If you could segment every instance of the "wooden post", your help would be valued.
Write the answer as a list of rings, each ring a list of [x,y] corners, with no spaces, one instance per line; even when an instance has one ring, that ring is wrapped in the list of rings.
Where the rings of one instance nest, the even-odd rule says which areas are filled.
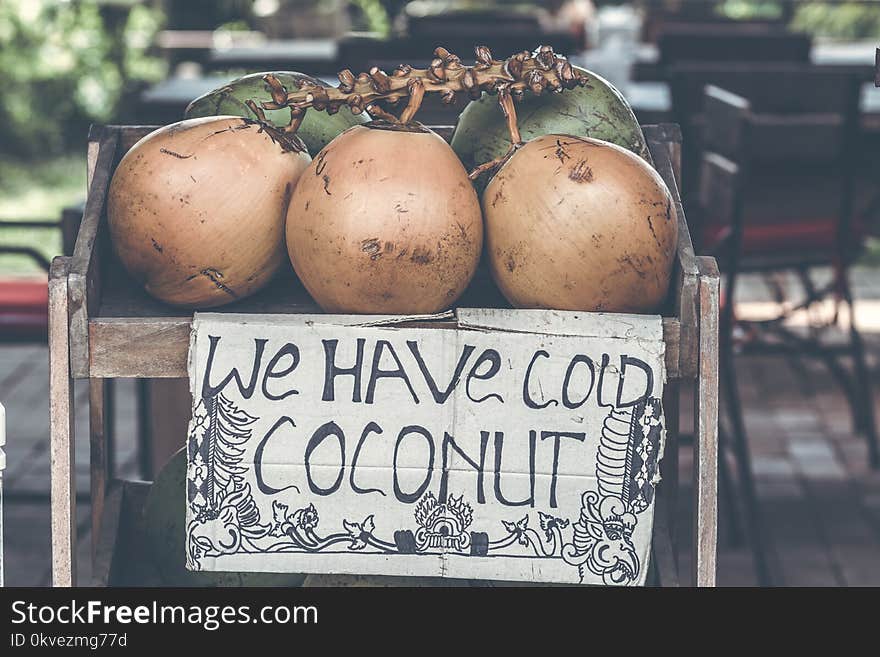
[[[880,48],[877,48],[875,58],[875,86],[880,88]]]
[[[699,348],[696,405],[694,416],[694,467],[695,489],[694,582],[697,587],[715,586],[716,581],[717,543],[717,484],[718,462],[718,397],[719,283],[720,277],[715,259],[708,257],[698,257],[699,277],[698,295],[699,311]]]
[[[103,515],[108,475],[108,461],[107,446],[108,434],[108,411],[106,402],[107,380],[100,378],[90,378],[89,383],[90,481],[91,521],[91,558],[94,563],[98,539],[101,534],[101,519]]]
[[[67,277],[70,259],[60,255],[52,261],[49,278],[49,347],[51,500],[52,582],[54,586],[71,586],[75,585],[76,528],[73,393],[73,381],[70,375],[69,358],[69,337],[68,294]]]
[[[0,589],[5,585],[4,574],[4,551],[3,547],[4,543],[3,526],[3,500],[2,477],[6,464],[6,457],[3,449],[6,443],[6,423],[5,408],[0,403]]]

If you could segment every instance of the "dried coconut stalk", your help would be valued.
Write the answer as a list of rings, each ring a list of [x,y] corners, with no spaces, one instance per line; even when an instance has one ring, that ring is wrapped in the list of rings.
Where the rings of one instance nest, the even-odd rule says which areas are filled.
[[[312,108],[333,114],[346,105],[355,115],[367,110],[371,117],[404,124],[411,122],[421,103],[425,93],[440,93],[444,104],[453,104],[457,94],[466,93],[473,99],[477,99],[485,92],[498,95],[499,103],[506,118],[511,137],[511,146],[505,156],[479,166],[470,174],[471,180],[504,162],[522,143],[516,123],[514,100],[520,100],[527,90],[533,93],[558,92],[587,84],[589,78],[573,68],[566,58],[555,54],[550,46],[545,45],[532,52],[522,51],[505,60],[494,60],[488,48],[479,45],[475,50],[476,62],[474,66],[464,66],[459,58],[441,46],[435,50],[435,58],[427,69],[416,69],[404,64],[398,67],[390,76],[377,67],[356,76],[347,68],[338,74],[340,85],[334,89],[303,82],[300,88],[289,93],[273,75],[263,77],[270,89],[273,101],[260,103],[263,110],[290,108],[291,121],[284,131],[295,132],[301,123],[306,110]],[[407,97],[408,103],[398,119],[379,104],[395,105]],[[262,119],[262,109],[250,100],[248,106]]]

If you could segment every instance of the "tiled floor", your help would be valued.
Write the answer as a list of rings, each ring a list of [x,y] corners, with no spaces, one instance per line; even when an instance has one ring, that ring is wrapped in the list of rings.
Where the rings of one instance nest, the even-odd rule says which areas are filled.
[[[781,357],[740,357],[738,371],[765,530],[775,554],[774,582],[789,585],[880,585],[880,472],[868,469],[864,440],[853,432],[849,409],[836,383],[820,365],[805,360],[794,363]],[[4,476],[5,501],[6,577],[8,585],[48,584],[49,578],[48,425],[47,349],[39,346],[4,346],[0,348],[0,398],[8,409],[8,466]],[[875,407],[880,417],[880,377],[877,366],[880,354],[880,271],[864,269],[855,272],[856,294],[862,301],[856,312],[865,334],[875,374]],[[718,578],[721,585],[748,585],[756,582],[748,545],[731,541],[728,521],[733,500],[724,497],[721,507],[722,515]],[[119,422],[117,426],[119,471],[135,476],[133,384],[129,380],[118,383]],[[87,388],[78,384],[76,394],[79,439],[77,443],[77,489],[83,500],[78,512],[84,536],[88,525],[86,494],[88,489]],[[678,518],[682,579],[687,583],[690,560],[690,445],[681,447],[681,489]],[[760,311],[768,298],[763,287],[753,280],[743,287],[743,299]],[[87,545],[83,541],[80,560],[83,582],[88,581]],[[684,414],[682,427],[690,422]],[[691,401],[683,398],[684,410]]]
[[[764,527],[775,559],[773,573],[774,585],[880,585],[880,472],[869,469],[864,438],[853,433],[849,411],[839,389],[818,364],[804,363],[806,379],[781,358],[741,358],[738,367],[746,412],[746,422]],[[728,520],[732,501],[722,497],[718,578],[721,585],[750,585],[756,582],[749,546],[731,543]],[[679,508],[680,536],[690,537],[690,490],[684,487]],[[682,482],[689,481],[691,470],[688,448],[681,449]],[[688,552],[685,548],[681,564],[683,580],[687,581]]]

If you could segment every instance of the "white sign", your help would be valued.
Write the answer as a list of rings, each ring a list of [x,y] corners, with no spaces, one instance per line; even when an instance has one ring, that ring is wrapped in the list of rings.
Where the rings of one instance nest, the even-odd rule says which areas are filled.
[[[355,316],[273,316],[197,314],[193,323],[189,367],[194,406],[188,441],[187,560],[189,568],[201,570],[373,574],[600,584],[640,584],[645,581],[651,542],[654,491],[665,438],[661,400],[665,379],[662,325],[660,317],[507,310],[460,310],[444,322],[412,328],[394,326],[404,319]]]

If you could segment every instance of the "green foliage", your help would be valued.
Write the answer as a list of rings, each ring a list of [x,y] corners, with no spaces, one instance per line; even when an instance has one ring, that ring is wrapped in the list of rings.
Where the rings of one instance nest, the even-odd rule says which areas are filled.
[[[805,0],[794,3],[794,12],[791,23],[792,29],[807,32],[819,36],[845,40],[880,38],[880,2],[852,1],[831,1]],[[718,0],[714,10],[718,13],[734,20],[774,19],[783,16],[784,3],[779,0]]]
[[[47,160],[25,162],[0,155],[0,219],[7,221],[24,220],[57,220],[63,208],[81,202],[85,196],[86,176],[85,151],[74,155],[63,155]],[[34,247],[48,259],[61,252],[61,231],[41,228],[3,227],[0,231],[0,243],[6,245],[29,246]],[[25,255],[1,254],[0,259],[0,276],[11,274],[35,274],[41,271],[36,262]]]
[[[391,32],[391,24],[388,12],[380,0],[351,0],[350,4],[359,12],[364,23],[363,28],[367,31],[376,33],[382,38],[387,38]]]
[[[880,39],[880,3],[846,2],[835,4],[824,2],[805,2],[798,6],[792,21],[792,27],[821,36],[839,39]]]
[[[127,93],[140,83],[159,79],[165,74],[163,61],[149,55],[147,51],[160,24],[160,16],[153,10],[136,3],[128,10],[117,7],[103,12],[95,0],[1,0],[0,5],[0,77],[3,87],[0,97],[0,146],[5,153],[28,156],[56,154],[83,144],[89,123],[111,120]]]
[[[716,7],[717,12],[729,18],[736,20],[751,20],[772,19],[779,18],[782,14],[782,3],[771,0],[722,0]]]

